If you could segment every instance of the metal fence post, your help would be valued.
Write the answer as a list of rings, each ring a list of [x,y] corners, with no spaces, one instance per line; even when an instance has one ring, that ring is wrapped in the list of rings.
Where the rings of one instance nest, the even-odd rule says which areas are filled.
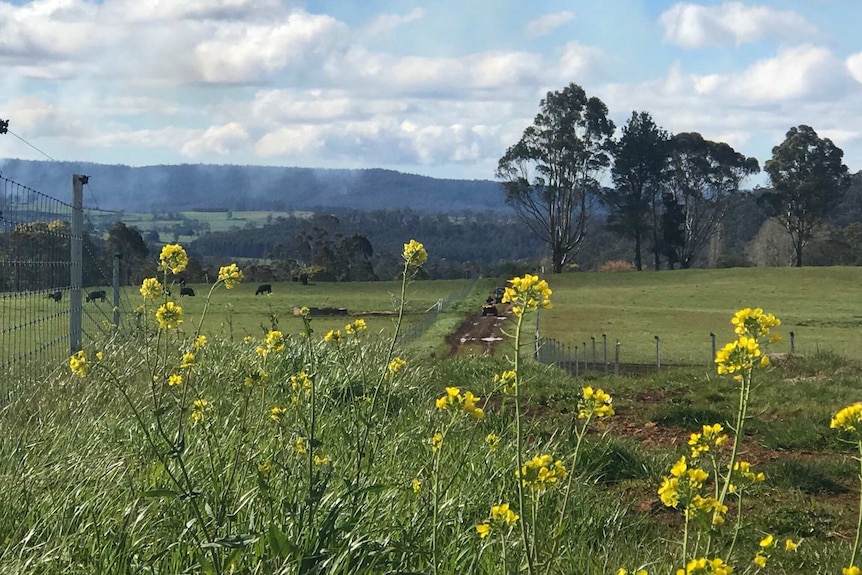
[[[711,344],[712,355],[711,358],[711,362],[714,362],[717,353],[716,346],[716,337],[715,333],[710,332]]]
[[[603,333],[602,335],[603,343],[603,358],[605,373],[607,376],[609,369],[608,363],[607,346],[607,334]]]
[[[620,354],[620,350],[621,344],[619,340],[616,340],[615,349],[615,364],[614,371],[615,375],[619,375]]]
[[[657,370],[660,369],[661,365],[660,342],[660,338],[657,334],[653,337],[655,338],[656,346],[656,366]]]
[[[592,364],[594,371],[596,368],[596,342],[595,337],[591,336],[590,338],[592,343]]]
[[[113,272],[112,277],[113,299],[113,323],[115,331],[119,330],[120,315],[119,311],[120,289],[120,265],[122,257],[122,253],[115,253],[113,259]]]
[[[790,338],[790,352],[791,354],[795,354],[795,333],[792,331],[789,332]]]
[[[72,198],[71,243],[70,292],[70,315],[69,332],[70,352],[74,354],[82,349],[81,339],[82,331],[82,287],[83,233],[83,186],[89,178],[83,175],[73,174],[72,179]]]

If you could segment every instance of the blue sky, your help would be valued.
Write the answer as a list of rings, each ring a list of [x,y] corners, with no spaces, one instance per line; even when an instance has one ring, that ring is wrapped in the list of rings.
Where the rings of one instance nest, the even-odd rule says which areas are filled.
[[[530,123],[544,94],[575,82],[606,103],[618,127],[635,111],[649,111],[658,124],[673,133],[695,131],[765,162],[790,127],[806,123],[841,146],[851,172],[862,170],[862,39],[855,30],[862,21],[861,0],[763,0],[756,2],[633,0],[307,0],[0,0],[0,119],[9,119],[11,131],[56,159],[134,165],[193,163],[244,164],[340,168],[382,167],[439,177],[492,179],[497,161]],[[45,159],[20,139],[0,135],[0,157]]]

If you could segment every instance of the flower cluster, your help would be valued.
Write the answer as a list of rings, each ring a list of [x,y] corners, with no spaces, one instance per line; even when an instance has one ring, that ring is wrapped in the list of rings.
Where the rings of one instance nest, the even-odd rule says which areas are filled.
[[[702,433],[692,433],[688,442],[691,450],[690,454],[692,459],[695,459],[715,448],[719,447],[727,441],[728,435],[721,433],[725,430],[720,424],[716,423],[712,425],[703,425],[702,429]]]
[[[459,388],[455,387],[446,387],[446,394],[437,399],[435,403],[438,410],[445,410],[451,408],[460,409],[475,419],[481,420],[484,416],[484,410],[476,406],[477,398],[472,392],[468,391],[462,394]]]
[[[165,290],[164,288],[157,278],[147,278],[143,280],[140,290],[141,295],[146,299],[154,300],[165,295]]]
[[[403,368],[407,365],[406,361],[399,357],[395,357],[388,363],[388,372],[392,375],[396,375]]]
[[[160,327],[165,330],[171,330],[179,326],[183,321],[183,312],[182,308],[171,301],[169,301],[159,307],[156,313],[156,319]]]
[[[664,505],[668,507],[676,507],[681,503],[687,508],[703,485],[704,481],[708,478],[708,474],[703,470],[696,468],[689,469],[686,461],[686,457],[682,456],[671,468],[670,475],[664,478],[658,493]]]
[[[643,569],[633,572],[632,571],[631,575],[648,575],[647,571]],[[620,568],[616,575],[629,575],[630,572],[626,569],[624,568]]]
[[[442,447],[444,440],[443,434],[438,432],[433,435],[429,441],[433,452],[439,451]]]
[[[697,558],[688,562],[685,569],[678,569],[676,575],[704,575],[708,574],[717,575],[730,575],[733,571],[732,567],[719,558],[710,559],[704,558]]]
[[[75,374],[81,377],[87,376],[91,367],[85,352],[82,350],[71,356],[69,362],[70,370]]]
[[[194,353],[190,352],[187,352],[183,354],[180,366],[183,369],[190,369],[194,367],[196,363],[196,357]]]
[[[855,403],[844,408],[837,412],[830,421],[830,428],[858,434],[862,431],[862,403]]]
[[[848,566],[850,567],[842,568],[842,575],[862,575],[862,571],[859,567],[855,566]]]
[[[760,358],[759,363],[763,368],[769,364],[768,356],[762,355],[757,338],[742,336],[737,340],[729,343],[716,353],[715,363],[717,364],[717,370],[719,374],[731,374],[750,371],[753,367],[757,358]]]
[[[258,367],[248,370],[244,382],[247,387],[251,387],[256,384],[265,385],[269,378],[269,374],[264,370]]]
[[[742,491],[758,483],[762,483],[765,479],[765,474],[762,472],[755,472],[751,470],[749,461],[739,461],[734,463],[732,476],[733,480],[728,489],[732,493]]]
[[[486,538],[494,529],[507,530],[512,528],[519,519],[519,515],[509,508],[509,503],[504,503],[491,507],[490,517],[486,520],[475,527],[477,532],[481,538]]]
[[[179,374],[171,374],[168,379],[168,385],[171,387],[178,386],[182,386],[184,382],[183,376]]]
[[[778,547],[773,535],[769,534],[760,541],[758,551],[752,561],[760,568],[765,568],[769,559],[771,558]],[[799,542],[795,542],[789,538],[785,540],[784,548],[784,552],[794,552],[798,549]]]
[[[266,335],[264,339],[264,343],[268,352],[272,352],[277,353],[285,350],[285,340],[281,331],[275,330],[271,330]]]
[[[191,419],[196,423],[202,422],[205,418],[205,414],[212,409],[211,405],[206,399],[198,398],[193,401],[192,406]]]
[[[502,300],[503,303],[513,303],[512,312],[517,316],[521,316],[523,310],[535,310],[539,307],[547,309],[551,308],[550,296],[552,295],[552,291],[545,280],[540,280],[536,275],[526,274],[522,277],[515,277],[508,281],[511,287],[506,287],[504,293]]]
[[[287,408],[279,406],[275,406],[270,409],[270,420],[271,420],[277,423],[281,422],[283,416],[287,415]]]
[[[511,395],[515,395],[517,391],[517,373],[513,370],[508,370],[499,374],[495,374],[494,378],[494,382],[499,384],[501,387],[504,394]]]
[[[491,451],[496,450],[499,445],[500,440],[499,436],[493,433],[489,433],[485,439],[486,444]]]
[[[226,289],[232,289],[240,284],[243,279],[243,272],[237,267],[236,263],[232,263],[229,265],[220,267],[217,280],[224,283]]]
[[[168,270],[175,275],[185,270],[188,264],[188,257],[184,249],[179,244],[168,244],[162,248],[159,260],[160,261],[159,270]]]
[[[703,497],[699,495],[694,495],[687,507],[685,511],[687,517],[695,519],[709,518],[711,524],[718,525],[724,523],[724,516],[728,510],[727,506],[721,503],[716,499],[712,497]]]
[[[780,320],[772,314],[764,314],[762,308],[744,308],[735,314],[731,321],[734,326],[735,333],[740,336],[745,336],[756,339],[768,335],[771,327],[776,327],[780,325]],[[771,341],[778,341],[774,339]]]
[[[344,330],[346,334],[354,336],[361,332],[367,331],[367,326],[365,320],[360,318],[349,324],[345,325]]]
[[[198,350],[202,349],[206,346],[207,342],[207,337],[204,335],[198,335],[193,342],[192,347],[194,350]]]
[[[612,397],[601,389],[594,390],[592,387],[588,386],[582,389],[582,394],[578,402],[578,417],[581,419],[587,419],[594,416],[599,418],[603,418],[613,416],[615,412],[612,405]]]
[[[407,243],[404,246],[402,257],[409,266],[418,267],[423,265],[427,260],[427,253],[422,243],[418,242],[412,239]]]
[[[304,391],[307,396],[311,394],[312,383],[310,377],[305,371],[302,371],[297,374],[290,377],[291,387],[295,392]]]
[[[324,341],[328,343],[335,343],[336,345],[340,345],[344,339],[340,330],[331,330],[326,333],[324,337]]]
[[[535,457],[523,465],[520,470],[515,471],[516,478],[522,480],[522,485],[531,487],[534,491],[543,491],[549,486],[566,477],[566,470],[563,464],[559,459],[555,461],[551,455],[546,454]]]

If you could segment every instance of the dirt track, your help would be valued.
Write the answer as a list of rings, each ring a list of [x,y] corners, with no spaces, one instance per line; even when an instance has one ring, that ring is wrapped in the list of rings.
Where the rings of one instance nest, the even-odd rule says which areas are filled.
[[[503,332],[511,323],[510,305],[497,304],[499,315],[482,316],[481,312],[474,313],[462,323],[455,332],[447,337],[450,356],[477,354],[492,355],[495,347],[506,337]]]

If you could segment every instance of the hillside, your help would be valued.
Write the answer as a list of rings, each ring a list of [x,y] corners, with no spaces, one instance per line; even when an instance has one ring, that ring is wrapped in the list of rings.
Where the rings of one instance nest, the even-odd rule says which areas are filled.
[[[446,213],[466,211],[509,213],[499,183],[486,180],[446,180],[379,169],[350,170],[344,169],[319,169],[284,167],[187,164],[136,167],[79,162],[55,162],[8,159],[0,161],[0,171],[4,176],[47,195],[66,201],[70,201],[72,173],[90,176],[89,190],[85,190],[86,207],[129,212],[154,212],[196,210],[226,210],[323,211],[389,209],[409,208],[420,213]]]

